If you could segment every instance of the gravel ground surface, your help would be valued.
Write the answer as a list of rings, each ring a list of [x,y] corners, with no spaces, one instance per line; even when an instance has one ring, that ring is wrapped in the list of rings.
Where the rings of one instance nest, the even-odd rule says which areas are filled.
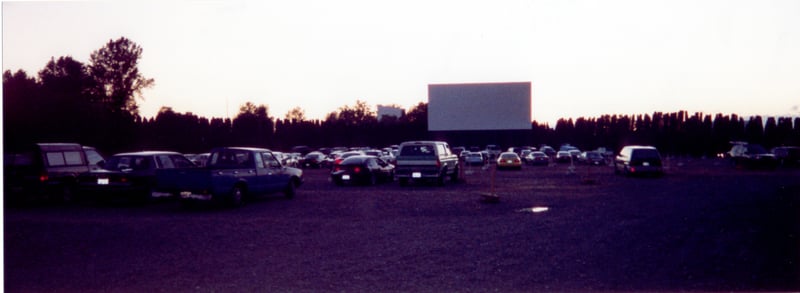
[[[800,196],[800,169],[765,171],[736,170],[719,160],[668,160],[667,174],[660,178],[628,178],[614,175],[610,167],[576,167],[576,174],[568,174],[568,166],[527,167],[520,171],[493,171],[473,168],[464,171],[463,181],[439,186],[420,184],[402,187],[396,182],[371,186],[333,186],[325,170],[306,170],[306,181],[292,200],[277,195],[253,200],[238,209],[206,207],[187,209],[171,201],[145,204],[100,204],[94,203],[4,207],[4,288],[9,292],[173,292],[177,291],[224,292],[317,292],[321,291],[378,292],[662,291],[800,291],[798,200]],[[501,199],[496,203],[481,202],[482,195],[493,191]]]

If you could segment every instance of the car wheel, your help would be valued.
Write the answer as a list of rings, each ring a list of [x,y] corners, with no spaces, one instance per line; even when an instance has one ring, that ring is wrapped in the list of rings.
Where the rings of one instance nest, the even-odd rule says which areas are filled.
[[[241,186],[235,186],[232,191],[230,198],[230,206],[233,207],[238,207],[242,205],[243,201],[244,192]]]
[[[453,171],[453,172],[450,177],[451,181],[453,182],[457,182],[459,179],[459,170],[457,166]]]
[[[59,197],[60,202],[65,203],[69,203],[75,200],[75,195],[74,188],[71,184],[67,184],[63,186],[61,191],[60,192],[60,199]]]
[[[288,183],[284,191],[284,194],[286,198],[290,199],[294,197],[296,193],[295,186],[295,180],[293,179],[291,179]]]

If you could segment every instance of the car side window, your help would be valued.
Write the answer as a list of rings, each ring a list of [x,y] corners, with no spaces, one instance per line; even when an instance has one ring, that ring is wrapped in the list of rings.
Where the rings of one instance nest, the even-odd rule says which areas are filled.
[[[438,150],[438,154],[443,155],[448,155],[447,150],[447,149],[444,145],[440,144],[437,144],[436,146]]]
[[[174,156],[170,156],[175,167],[178,168],[187,168],[196,166],[191,162],[191,161],[184,157],[183,156],[173,155]]]
[[[169,156],[165,155],[158,155],[157,157],[157,161],[160,168],[167,169],[171,169],[175,168],[174,164],[173,164],[172,160],[170,160]]]
[[[96,165],[100,162],[105,160],[104,159],[97,151],[93,150],[85,150],[84,152],[90,165]]]
[[[280,162],[275,157],[273,154],[269,153],[262,153],[262,158],[264,162],[264,166],[268,168],[280,168],[281,166]]]

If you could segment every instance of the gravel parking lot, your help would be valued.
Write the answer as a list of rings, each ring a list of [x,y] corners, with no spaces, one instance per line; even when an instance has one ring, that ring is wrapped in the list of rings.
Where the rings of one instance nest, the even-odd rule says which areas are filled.
[[[628,178],[614,175],[611,167],[577,167],[574,174],[568,174],[568,166],[526,167],[521,171],[491,171],[475,167],[464,171],[464,181],[440,186],[420,184],[402,187],[396,182],[372,186],[333,186],[325,170],[306,170],[306,180],[294,199],[285,199],[280,195],[254,200],[239,209],[205,207],[186,209],[174,201],[130,205],[89,203],[4,207],[5,289],[10,292],[265,291],[378,291],[448,292],[457,291],[563,291],[800,290],[798,225],[799,221],[800,169],[780,169],[773,171],[736,170],[719,160],[668,159],[666,175],[660,178]],[[482,194],[493,191],[501,198],[497,203],[481,203]]]

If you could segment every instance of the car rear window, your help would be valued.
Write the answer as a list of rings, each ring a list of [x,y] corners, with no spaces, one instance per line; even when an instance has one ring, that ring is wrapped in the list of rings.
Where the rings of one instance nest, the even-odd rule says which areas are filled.
[[[515,154],[502,154],[501,157],[501,159],[514,159],[518,156]]]
[[[400,154],[402,156],[435,156],[435,151],[433,145],[407,145],[402,147]]]
[[[660,158],[659,154],[657,150],[649,149],[635,149],[637,150],[633,150],[632,157],[642,159],[656,159]]]
[[[66,152],[47,152],[45,155],[47,162],[48,166],[69,166],[82,165],[83,161],[81,156],[81,152],[77,151],[68,151]]]
[[[341,164],[346,165],[357,164],[361,164],[367,158],[360,156],[352,156],[345,159],[341,162]]]

